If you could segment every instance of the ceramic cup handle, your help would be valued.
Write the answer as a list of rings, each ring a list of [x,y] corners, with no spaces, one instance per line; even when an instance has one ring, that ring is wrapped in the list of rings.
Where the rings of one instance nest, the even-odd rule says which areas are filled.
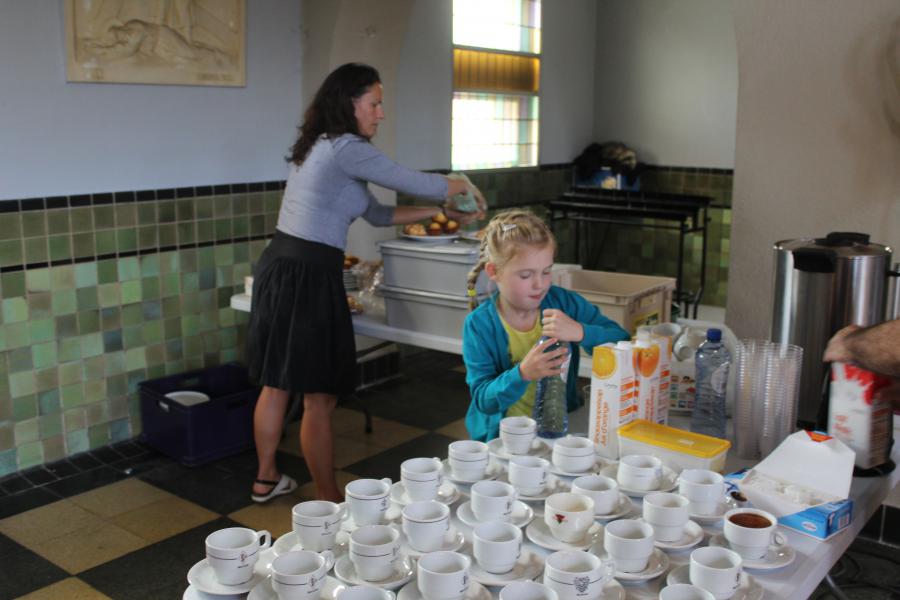
[[[778,531],[773,534],[773,541],[776,546],[785,546],[787,543],[787,539],[785,535]]]
[[[271,547],[271,535],[269,531],[265,530],[260,531],[256,532],[257,538],[260,544],[260,548],[265,549]]]
[[[615,563],[613,559],[608,559],[603,561],[601,570],[602,572],[601,578],[603,587],[613,579],[615,574]]]
[[[391,479],[386,477],[384,479],[383,477],[380,481],[388,485],[389,487],[393,485],[393,483]]]
[[[319,553],[319,554],[325,561],[326,568],[326,572],[331,570],[334,565],[335,559],[334,561],[334,556],[333,552],[329,550],[326,550]]]

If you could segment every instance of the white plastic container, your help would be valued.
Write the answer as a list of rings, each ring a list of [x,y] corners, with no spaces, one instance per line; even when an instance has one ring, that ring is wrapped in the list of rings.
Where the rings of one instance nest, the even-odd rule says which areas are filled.
[[[467,280],[469,273],[478,261],[479,245],[467,242],[431,243],[398,239],[377,243],[384,262],[384,284],[393,288],[401,288],[465,297],[467,293]],[[479,294],[486,293],[490,281],[483,271],[476,283],[476,289]]]
[[[728,450],[731,445],[729,441],[650,422],[642,419],[637,419],[618,428],[619,456],[634,454],[651,455],[657,457],[667,466],[677,472],[686,469],[706,469],[723,473]]]
[[[469,312],[469,297],[428,292],[382,285],[375,292],[384,298],[388,326],[458,339],[462,336],[462,329],[465,318]]]

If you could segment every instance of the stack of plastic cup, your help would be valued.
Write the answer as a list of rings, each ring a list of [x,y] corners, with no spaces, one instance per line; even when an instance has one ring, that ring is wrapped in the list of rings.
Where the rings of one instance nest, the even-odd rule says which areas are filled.
[[[733,414],[735,449],[740,458],[753,459],[759,456],[758,433],[758,424],[754,422],[754,411],[755,399],[762,396],[761,388],[762,374],[760,363],[763,356],[763,348],[768,342],[761,340],[748,339],[738,341],[734,361],[734,388],[733,392],[734,402]]]
[[[771,343],[766,345],[764,352],[764,379],[763,396],[757,404],[759,419],[759,450],[764,458],[775,448],[789,435],[793,432],[796,426],[796,414],[799,397],[799,381],[803,350],[799,346]]]

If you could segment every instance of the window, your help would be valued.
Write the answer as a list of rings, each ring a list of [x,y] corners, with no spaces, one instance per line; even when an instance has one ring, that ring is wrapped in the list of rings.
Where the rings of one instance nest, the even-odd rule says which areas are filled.
[[[451,161],[453,170],[535,166],[538,162],[539,89],[540,71],[540,20],[541,0],[453,0],[453,38],[454,92],[452,106],[452,140]]]

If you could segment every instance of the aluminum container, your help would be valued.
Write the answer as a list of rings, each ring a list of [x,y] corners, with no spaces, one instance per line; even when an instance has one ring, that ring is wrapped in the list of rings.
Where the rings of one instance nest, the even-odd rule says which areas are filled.
[[[423,333],[461,339],[464,320],[469,312],[468,298],[464,296],[441,294],[382,285],[375,292],[384,298],[388,326]]]
[[[466,283],[470,271],[478,261],[479,248],[478,244],[464,241],[441,243],[398,239],[378,243],[384,264],[384,284],[390,287],[452,295],[465,298],[467,294]],[[476,283],[476,289],[479,295],[487,292],[490,281],[486,273],[482,271]]]

